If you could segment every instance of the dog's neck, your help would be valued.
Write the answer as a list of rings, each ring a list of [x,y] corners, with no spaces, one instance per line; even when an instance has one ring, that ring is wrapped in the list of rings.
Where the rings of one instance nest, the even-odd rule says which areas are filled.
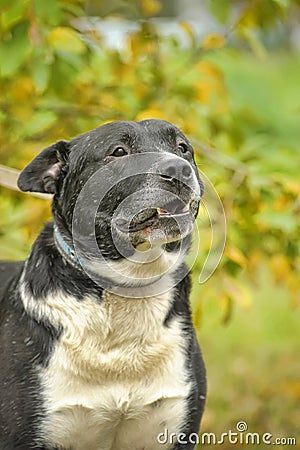
[[[69,263],[61,254],[58,250],[53,238],[53,222],[49,222],[42,231],[33,246],[32,250],[26,263],[20,281],[20,285],[24,287],[36,304],[36,308],[48,296],[60,291],[75,298],[80,301],[84,299],[88,296],[96,298],[101,302],[102,296],[105,290],[111,291],[112,287],[117,296],[122,294],[125,297],[137,298],[137,296],[146,298],[150,295],[153,297],[159,293],[167,291],[179,283],[186,269],[185,265],[181,265],[175,273],[169,274],[165,274],[157,281],[151,285],[147,286],[141,286],[125,289],[122,285],[119,292],[116,288],[116,284],[107,278],[105,284],[95,281],[100,279],[100,274],[94,279],[87,274],[84,270],[80,271]],[[101,277],[106,275],[101,272]]]
[[[80,255],[76,252],[76,247],[68,236],[64,239],[64,235],[60,230],[56,222],[54,226],[53,236],[56,247],[63,259],[73,267],[86,276],[87,275],[104,289],[108,289],[120,295],[120,289],[123,295],[136,297],[136,291],[141,288],[145,289],[149,288],[150,295],[155,295],[156,289],[160,289],[161,281],[174,272],[182,262],[185,254],[181,255],[175,252],[167,252],[159,246],[153,248],[149,254],[139,249],[137,256],[135,253],[129,260],[123,259],[116,261],[108,261],[103,258],[86,258],[82,249]]]
[[[27,286],[33,298],[37,300],[41,299],[55,290],[60,289],[66,293],[75,297],[79,300],[83,299],[87,294],[101,299],[103,290],[112,290],[118,295],[122,295],[126,297],[134,297],[142,295],[146,297],[149,292],[153,295],[174,285],[174,280],[179,265],[175,264],[176,268],[175,273],[165,273],[154,282],[149,279],[150,283],[148,287],[145,282],[147,279],[143,277],[143,272],[139,274],[141,283],[137,286],[133,287],[127,286],[123,284],[121,277],[116,275],[114,279],[110,279],[111,271],[116,263],[116,270],[124,270],[131,269],[128,265],[127,260],[123,261],[123,266],[120,268],[118,261],[114,261],[110,271],[107,263],[105,272],[101,266],[92,268],[87,273],[84,269],[71,264],[65,255],[66,255],[60,245],[60,252],[57,244],[54,239],[54,224],[50,222],[45,227],[33,246],[31,253],[25,265],[23,276],[23,280]],[[63,234],[63,241],[72,249],[69,242]],[[89,276],[92,271],[96,271],[96,277]],[[141,268],[146,270],[147,266],[142,264]],[[33,283],[33,280],[38,280],[38,282]],[[59,231],[62,236],[61,227]],[[119,281],[120,293],[118,288]],[[168,256],[172,257],[172,253]]]

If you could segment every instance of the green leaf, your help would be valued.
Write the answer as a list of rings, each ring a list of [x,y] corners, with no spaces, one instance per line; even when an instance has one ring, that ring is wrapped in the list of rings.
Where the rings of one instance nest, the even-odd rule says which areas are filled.
[[[84,15],[84,11],[82,7],[69,3],[65,3],[62,5],[64,10],[69,12],[75,16],[79,17]]]
[[[5,120],[7,117],[7,113],[4,113],[6,112],[0,110],[0,124],[5,121]]]
[[[217,19],[219,22],[224,23],[228,20],[230,12],[230,3],[229,1],[221,0],[208,0],[208,4],[209,8],[212,13]]]
[[[0,8],[3,8],[12,3],[11,0],[0,0]]]
[[[52,70],[51,83],[51,87],[64,98],[66,95],[67,90],[73,83],[74,78],[76,75],[73,67],[65,60],[60,58],[60,55],[56,55],[53,65]]]
[[[257,223],[261,223],[271,228],[279,229],[285,233],[292,233],[297,229],[298,223],[296,216],[293,216],[292,213],[285,212],[279,211],[281,212],[275,211],[265,211],[260,213],[255,216]]]
[[[16,73],[17,71],[22,65],[31,52],[31,47],[29,42],[28,33],[28,22],[24,21],[13,28],[12,35],[8,40],[3,40],[0,44],[0,75],[4,77],[10,76]]]
[[[35,13],[40,20],[54,26],[58,25],[62,21],[64,17],[61,6],[60,2],[56,0],[33,0],[33,5]]]
[[[51,127],[56,122],[57,118],[56,114],[50,111],[38,111],[34,113],[29,122],[28,122],[23,126],[22,133],[25,136],[31,136],[39,134],[45,131]]]
[[[6,3],[10,3],[10,5],[6,10],[2,12],[1,16],[1,22],[2,28],[4,31],[8,30],[18,23],[23,20],[24,14],[26,9],[28,5],[28,1],[22,1],[18,1],[12,2],[8,2]],[[0,4],[1,8],[2,7],[7,5],[2,5]],[[1,3],[5,3],[6,2],[1,2]]]
[[[85,45],[79,34],[74,30],[70,28],[66,27],[56,27],[51,31],[47,37],[48,42],[51,48],[58,51],[62,51],[66,52],[80,55],[84,53],[86,49]]]
[[[281,7],[285,9],[287,9],[290,5],[290,0],[271,0],[275,3]]]
[[[81,69],[84,64],[84,60],[80,57],[80,55],[70,53],[66,51],[61,50],[57,50],[56,53],[57,57],[61,60],[62,60],[71,66],[78,71]]]
[[[32,66],[33,70],[33,78],[38,91],[43,92],[45,91],[49,83],[51,71],[51,66],[40,59],[35,59]]]
[[[242,34],[249,44],[253,51],[259,59],[263,60],[266,58],[267,54],[266,50],[263,43],[262,42],[259,37],[259,33],[253,29],[251,28],[245,27],[241,27],[240,29]]]

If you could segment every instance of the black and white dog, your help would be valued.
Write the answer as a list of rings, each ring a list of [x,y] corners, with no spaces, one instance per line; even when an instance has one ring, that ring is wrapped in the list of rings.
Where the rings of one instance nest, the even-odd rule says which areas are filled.
[[[53,223],[47,224],[36,241],[26,262],[4,262],[0,264],[0,450],[128,450],[193,449],[204,409],[206,389],[205,369],[192,324],[189,306],[189,275],[183,260],[190,246],[190,236],[203,190],[194,161],[192,148],[185,136],[174,126],[161,120],[148,120],[140,122],[116,122],[103,125],[68,142],[60,141],[42,151],[21,173],[18,183],[21,190],[53,194]]]

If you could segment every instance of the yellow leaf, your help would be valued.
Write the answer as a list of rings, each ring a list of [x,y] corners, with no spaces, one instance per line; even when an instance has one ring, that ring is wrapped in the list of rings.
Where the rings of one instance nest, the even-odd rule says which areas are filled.
[[[200,61],[194,66],[198,74],[194,81],[193,86],[195,94],[195,98],[200,102],[208,105],[215,115],[224,115],[228,110],[227,91],[225,86],[223,73],[216,64],[206,61]]]
[[[143,13],[148,16],[155,15],[160,11],[161,7],[161,5],[159,1],[157,0],[141,0],[141,5]]]
[[[131,59],[131,63],[134,63],[138,59],[147,55],[149,56],[155,53],[157,49],[157,44],[155,39],[150,39],[147,33],[147,30],[143,30],[143,32],[134,33],[129,36],[127,40],[127,46]],[[129,67],[129,68],[131,72],[131,67]]]
[[[24,76],[18,78],[12,83],[10,91],[11,98],[15,100],[15,101],[22,102],[26,101],[32,94],[34,90],[34,84],[32,80],[28,77]]]
[[[290,295],[291,301],[291,305],[294,309],[300,306],[300,280],[298,276],[298,273],[295,274],[291,273],[288,280],[287,281],[287,285]]]
[[[180,27],[183,29],[190,38],[193,43],[195,42],[195,33],[193,28],[190,23],[184,21],[180,21],[182,22],[179,22]]]
[[[285,186],[285,191],[293,194],[297,196],[300,195],[300,183],[296,181],[286,181]]]
[[[236,280],[231,277],[225,275],[224,280],[224,287],[225,291],[229,298],[230,298],[240,305],[245,308],[249,308],[252,302],[250,291],[245,287],[245,285]]]
[[[75,31],[67,27],[56,27],[48,34],[47,39],[49,44],[53,49],[58,50],[62,50],[71,53],[78,54],[82,54],[85,50],[85,46],[83,42]]]
[[[282,194],[276,199],[273,205],[275,211],[282,211],[286,210],[289,204],[290,200],[288,195]]]
[[[238,248],[231,246],[226,246],[226,248],[224,254],[231,260],[242,267],[246,267],[247,263],[247,260],[243,254]]]
[[[153,118],[165,120],[166,119],[165,114],[162,110],[157,107],[154,106],[147,109],[137,114],[136,119],[136,121],[139,121]]]
[[[193,323],[197,331],[198,330],[202,327],[201,326],[203,317],[203,305],[201,301],[202,300],[198,300],[194,309],[193,308],[192,319]]]
[[[292,380],[286,381],[281,382],[279,386],[275,386],[279,389],[275,391],[283,393],[283,395],[292,397],[292,398],[296,400],[300,400],[300,380],[296,379]]]
[[[99,104],[104,108],[108,108],[112,109],[114,107],[112,106],[116,104],[116,96],[112,93],[108,91],[103,90],[101,93],[99,100]]]
[[[222,322],[224,325],[228,323],[232,315],[232,306],[233,306],[232,302],[232,298],[227,295],[224,292],[220,299],[220,303],[222,311],[223,311]]]
[[[256,279],[256,271],[258,268],[261,261],[262,257],[261,253],[257,250],[252,250],[249,255],[247,266],[248,272],[250,276],[253,281]]]
[[[291,268],[290,263],[285,255],[280,254],[276,254],[271,257],[270,262],[269,262],[272,273],[274,275],[275,281],[279,283],[287,280],[291,272]]]
[[[202,47],[204,50],[219,49],[225,46],[226,44],[226,38],[222,35],[218,33],[211,33],[205,37],[202,43]]]
[[[222,81],[224,77],[222,72],[217,65],[211,62],[207,61],[200,61],[195,65],[196,69],[201,73],[199,74],[207,75],[211,77],[216,78]]]

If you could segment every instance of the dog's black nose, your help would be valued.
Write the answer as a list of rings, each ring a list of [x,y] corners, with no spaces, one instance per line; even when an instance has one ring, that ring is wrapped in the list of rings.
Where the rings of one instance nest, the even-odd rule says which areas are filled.
[[[189,163],[183,160],[181,160],[177,159],[166,159],[165,161],[161,161],[158,168],[158,172],[163,179],[170,180],[174,180],[187,181],[191,178],[193,174],[192,169]]]

